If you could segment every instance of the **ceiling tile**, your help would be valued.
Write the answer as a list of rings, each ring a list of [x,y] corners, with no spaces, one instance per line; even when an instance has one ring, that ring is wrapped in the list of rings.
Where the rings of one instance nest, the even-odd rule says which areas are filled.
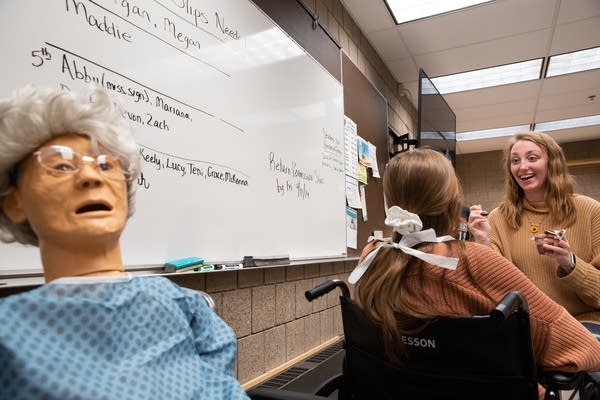
[[[597,126],[592,126],[586,127],[555,131],[548,132],[548,134],[554,138],[557,142],[562,143],[581,141],[585,140],[589,140],[593,138],[597,139],[600,138],[600,127],[596,125]]]
[[[600,98],[600,69],[591,70],[547,78],[542,81],[541,94],[543,96],[554,94],[562,94],[571,91],[590,91],[589,95],[595,94]]]
[[[509,138],[507,137],[493,137],[495,138],[484,139],[469,141],[459,141],[456,146],[457,154],[461,154],[491,151],[502,149],[507,145]]]
[[[527,124],[533,119],[533,114],[534,104],[522,102],[509,105],[511,112],[504,114],[498,114],[494,112],[498,108],[490,107],[482,107],[475,110],[468,111],[478,113],[476,117],[464,119],[459,116],[463,114],[458,114],[456,132],[465,132],[490,129]],[[518,107],[518,104],[526,104],[527,110]]]
[[[598,46],[600,42],[600,17],[594,17],[580,21],[563,25],[558,25],[555,30],[551,48],[550,55],[555,55],[578,50],[586,49]],[[599,7],[600,9],[600,0],[596,0]]]
[[[536,100],[541,86],[541,81],[538,80],[505,85],[481,89],[444,95],[445,100],[453,107],[458,108],[470,107],[471,104],[480,105],[497,105],[501,106],[507,103],[512,103],[516,101],[523,100],[531,101]]]
[[[600,115],[600,98],[592,100],[588,98],[587,92],[569,92],[565,94],[542,96],[537,106],[538,114],[537,121],[546,121],[546,118],[540,118],[540,113],[544,113],[549,112],[553,113],[553,119],[565,119],[578,117],[588,115]]]
[[[555,1],[547,0],[505,0],[465,9],[461,12],[455,12],[422,20],[418,23],[410,23],[398,26],[398,28],[409,50],[415,54],[423,54],[503,38],[552,27]]]
[[[557,19],[557,24],[563,24],[596,16],[600,16],[600,2],[597,0],[562,0],[560,5],[559,12]]]
[[[593,115],[600,115],[600,101],[590,102],[582,104],[569,104],[565,101],[558,99],[554,102],[550,99],[545,99],[544,104],[539,107],[535,117],[536,121],[541,122],[545,122],[552,121],[575,118]],[[600,127],[598,127],[598,133],[596,137],[600,139]]]
[[[400,59],[409,57],[411,56],[406,47],[403,43],[397,29],[391,29],[374,32],[366,35],[369,41],[377,51],[381,58],[385,61]]]
[[[551,28],[509,37],[441,51],[415,56],[415,60],[419,66],[423,68],[430,77],[434,77],[484,68],[492,66],[504,65],[508,63],[530,60],[544,57],[551,32]]]
[[[393,75],[397,82],[404,83],[410,81],[418,80],[419,73],[418,72],[418,68],[414,61],[410,58],[405,58],[405,59],[390,61],[387,62],[388,67]]]
[[[386,7],[383,0],[372,1],[356,0],[341,0],[341,2],[360,28],[363,34],[369,34],[381,30],[389,29],[395,27],[396,25],[392,17]]]

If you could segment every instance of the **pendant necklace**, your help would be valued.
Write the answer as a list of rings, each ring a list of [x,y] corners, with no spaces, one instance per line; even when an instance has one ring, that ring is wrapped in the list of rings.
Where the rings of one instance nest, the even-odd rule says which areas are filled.
[[[532,234],[536,234],[540,232],[541,230],[541,222],[539,222],[531,221],[528,216],[527,220],[528,218],[529,226],[530,224],[529,230]]]
[[[529,229],[530,233],[534,234],[534,235],[542,231],[542,220],[545,215],[540,215],[536,213],[526,213],[525,215],[529,223]],[[538,207],[544,203],[540,202],[533,203],[535,202],[526,201],[533,207]],[[537,219],[537,221],[534,220],[532,221],[533,218]]]
[[[535,234],[539,232],[540,232],[541,229],[540,224],[534,222],[530,222],[530,227],[529,229],[531,233]]]

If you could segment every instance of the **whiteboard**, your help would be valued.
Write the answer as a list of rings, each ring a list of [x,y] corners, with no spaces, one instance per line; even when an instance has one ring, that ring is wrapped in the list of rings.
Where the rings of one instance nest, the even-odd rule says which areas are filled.
[[[78,91],[92,82],[102,84],[125,109],[124,117],[133,125],[143,161],[141,175],[137,182],[136,212],[128,223],[121,241],[125,265],[153,265],[191,255],[217,261],[239,261],[245,256],[289,255],[292,260],[346,255],[343,135],[343,86],[249,0],[156,0],[152,1],[114,0],[21,0],[0,2],[1,98],[27,83]],[[0,269],[41,268],[37,247],[0,243]]]

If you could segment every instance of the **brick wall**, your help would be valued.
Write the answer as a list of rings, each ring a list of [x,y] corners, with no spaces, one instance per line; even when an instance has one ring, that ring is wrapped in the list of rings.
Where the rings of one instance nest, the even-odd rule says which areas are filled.
[[[343,261],[283,267],[264,268],[225,272],[187,274],[170,278],[180,285],[209,293],[215,301],[219,315],[235,330],[238,340],[237,377],[240,382],[244,383],[261,375],[307,352],[332,338],[343,334],[339,302],[339,291],[335,290],[323,297],[309,303],[304,296],[305,291],[328,279],[345,279],[356,263],[352,261]]]

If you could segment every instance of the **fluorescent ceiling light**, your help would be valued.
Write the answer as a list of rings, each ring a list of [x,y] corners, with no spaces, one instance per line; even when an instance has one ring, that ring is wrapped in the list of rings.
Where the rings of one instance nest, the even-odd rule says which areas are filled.
[[[565,129],[569,129],[589,126],[596,125],[600,125],[600,115],[589,116],[576,118],[553,121],[538,123],[535,124],[535,130],[544,132]]]
[[[440,132],[430,132],[424,131],[420,133],[420,138],[423,139],[437,140],[440,139],[449,140],[453,140],[456,138],[456,134],[457,133],[448,131]]]
[[[546,77],[550,77],[565,74],[584,71],[597,68],[600,68],[600,47],[595,47],[595,48],[584,50],[553,56],[550,57]]]
[[[523,125],[483,130],[463,132],[456,133],[456,141],[464,141],[482,139],[497,137],[507,136],[511,136],[519,132],[530,131],[530,126],[529,124]]]
[[[483,88],[526,81],[539,79],[543,58],[482,69],[478,70],[432,78],[431,80],[440,93],[443,94]]]
[[[600,115],[594,115],[583,117],[538,123],[534,124],[534,130],[542,132],[546,132],[565,129],[569,129],[596,125],[600,125]],[[456,132],[456,141],[465,141],[482,139],[506,136],[511,136],[519,132],[529,131],[531,129],[529,124],[525,125],[521,125],[484,130],[461,132]]]
[[[445,13],[475,5],[492,1],[493,0],[385,0],[386,3],[396,23],[399,24],[411,21]]]

